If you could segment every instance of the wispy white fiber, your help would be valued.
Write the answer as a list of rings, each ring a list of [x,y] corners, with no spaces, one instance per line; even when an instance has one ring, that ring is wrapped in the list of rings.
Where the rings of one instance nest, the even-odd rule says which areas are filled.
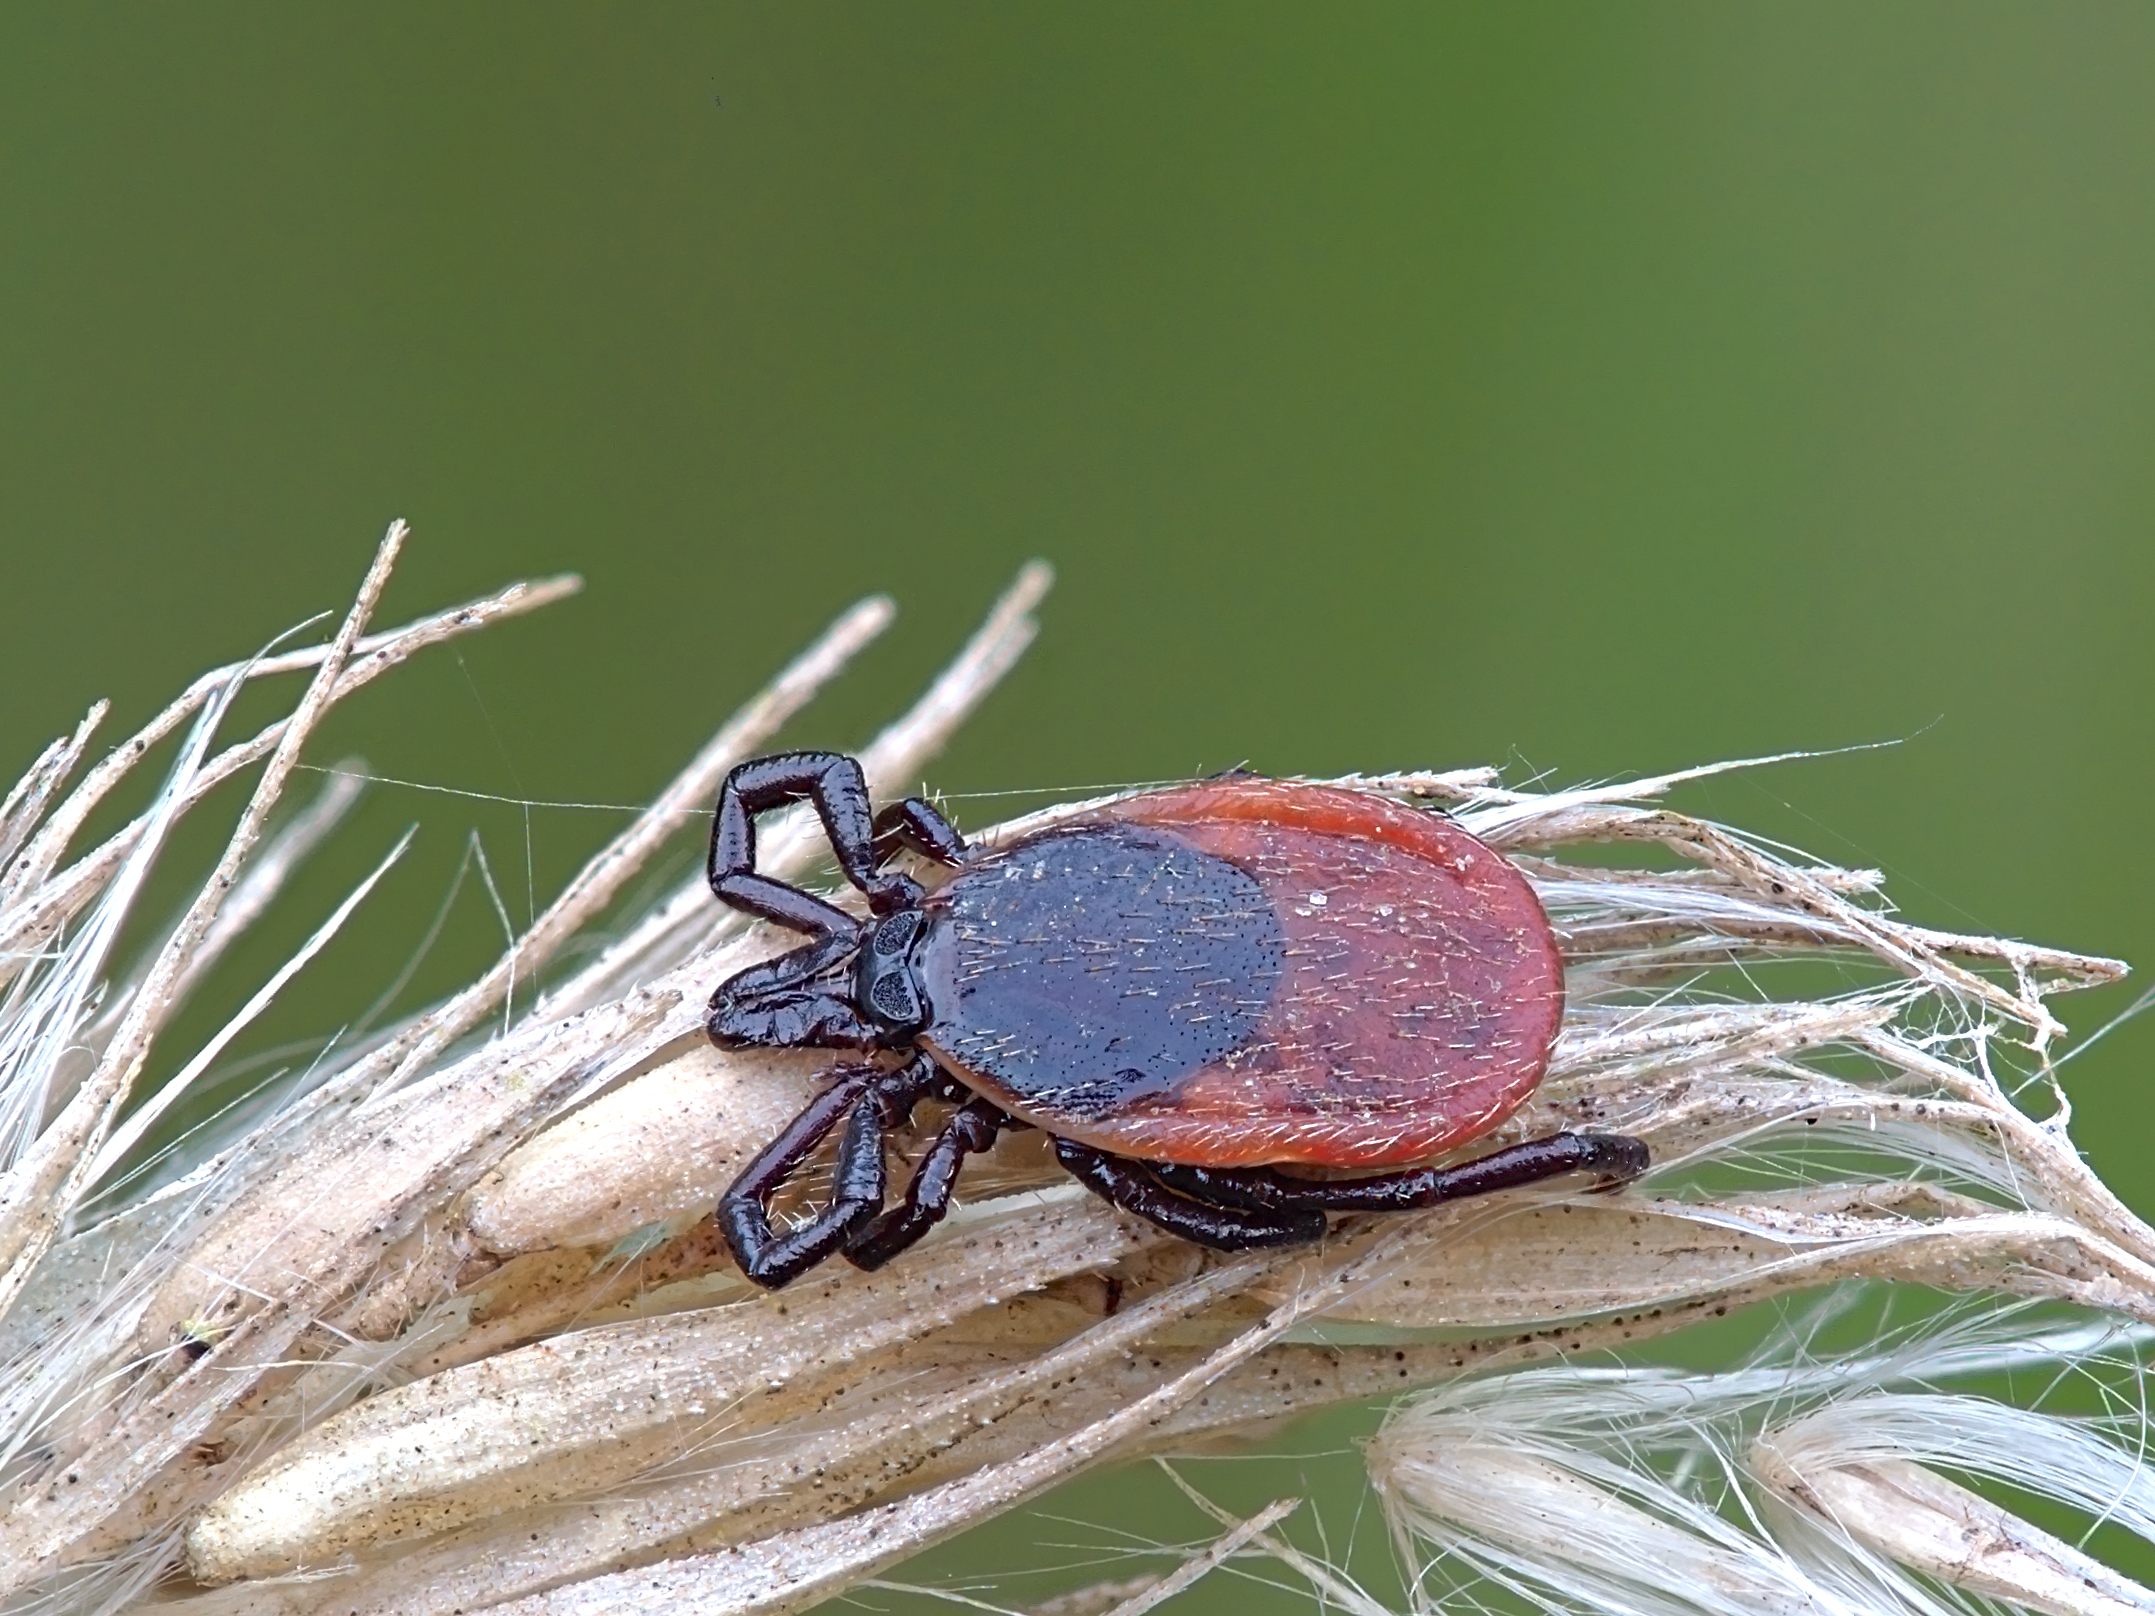
[[[1884,1352],[1834,1357],[1806,1344],[1846,1318],[1843,1306],[1795,1316],[1756,1362],[1716,1373],[1552,1367],[1437,1391],[1400,1406],[1371,1445],[1371,1467],[1425,1601],[1433,1606],[1484,1583],[1502,1586],[1550,1610],[1580,1608],[1670,1616],[1692,1612],[1966,1610],[1975,1596],[2010,1597],[2015,1590],[1988,1567],[1980,1577],[1928,1560],[1902,1564],[1890,1546],[1920,1540],[1920,1499],[1904,1489],[1898,1537],[1861,1518],[1834,1532],[1786,1507],[1793,1499],[1822,1512],[1818,1486],[1838,1472],[1904,1478],[1916,1464],[2002,1483],[2155,1541],[2155,1484],[2144,1471],[2145,1409],[2132,1401],[2095,1420],[1918,1387],[1979,1374],[2007,1374],[2045,1388],[2109,1382],[2134,1389],[2149,1332],[2093,1325],[2043,1331],[2026,1308],[1995,1309],[1918,1326]],[[2121,1597],[2155,1609],[2155,1596],[2098,1567],[2081,1597],[2036,1608],[2085,1613],[2114,1611]],[[2026,1546],[2046,1537],[2005,1508],[1987,1504],[1997,1535]]]
[[[96,1005],[111,951],[196,776],[236,687],[226,684],[214,692],[191,727],[179,757],[145,817],[145,828],[72,937],[22,963],[9,987],[10,1012],[0,1026],[0,1068],[11,1080],[0,1086],[0,1154],[10,1166],[22,1160],[34,1144],[57,1097],[74,1039]],[[0,916],[0,931],[7,930],[8,916]]]
[[[115,1128],[94,1160],[87,1181],[94,1186],[115,1170],[162,1115],[184,1096],[240,1033],[264,1012],[280,992],[328,944],[410,846],[415,832],[408,829],[380,862],[303,943],[187,1063]]]
[[[2114,1524],[2155,1545],[2155,1474],[2149,1473],[2147,1453],[2137,1449],[2146,1410],[2133,1406],[2106,1420],[2051,1415],[1978,1396],[1880,1392],[1838,1399],[1773,1430],[1766,1439],[1778,1461],[1797,1474],[1889,1461],[1910,1461],[1986,1478],[2071,1507],[2093,1524]]]

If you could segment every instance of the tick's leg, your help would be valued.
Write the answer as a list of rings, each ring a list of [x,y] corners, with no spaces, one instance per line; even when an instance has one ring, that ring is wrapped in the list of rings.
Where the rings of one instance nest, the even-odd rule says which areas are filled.
[[[724,903],[751,916],[818,938],[838,937],[851,947],[861,929],[861,921],[820,897],[774,878],[751,872],[739,872],[711,879],[712,890]]]
[[[1639,1176],[1650,1163],[1646,1145],[1628,1136],[1575,1133],[1560,1133],[1511,1146],[1465,1163],[1392,1172],[1351,1180],[1321,1181],[1288,1177],[1273,1169],[1213,1169],[1164,1164],[1153,1169],[1162,1182],[1183,1193],[1212,1205],[1269,1210],[1373,1211],[1414,1209],[1525,1185],[1575,1172],[1597,1174],[1609,1187]]]
[[[739,1001],[791,990],[802,990],[809,981],[844,960],[857,945],[854,939],[835,935],[825,937],[739,971],[727,979],[717,992]]]
[[[919,900],[920,885],[901,873],[878,871],[874,827],[865,779],[857,760],[833,752],[800,752],[769,756],[737,764],[720,787],[706,874],[713,891],[723,902],[813,935],[858,931],[858,922],[822,900],[755,872],[755,818],[762,812],[804,800],[813,801],[843,873],[869,898],[871,910],[880,915]]]
[[[946,1121],[920,1162],[908,1184],[903,1201],[861,1226],[846,1244],[843,1255],[858,1268],[873,1270],[883,1265],[929,1232],[947,1214],[954,1185],[965,1156],[989,1149],[1009,1119],[989,1101],[973,1097]]]
[[[849,997],[833,988],[811,986],[814,978],[842,961],[857,945],[853,937],[832,935],[747,968],[724,981],[712,995],[706,1017],[706,1032],[719,1047],[871,1047],[877,1042],[878,1030],[867,1023]]]
[[[1201,1202],[1168,1190],[1134,1163],[1071,1140],[1055,1139],[1056,1154],[1068,1171],[1094,1193],[1184,1239],[1218,1250],[1229,1251],[1316,1241],[1325,1233],[1325,1217],[1319,1210],[1230,1207]]]
[[[974,1097],[971,1091],[924,1053],[915,1053],[900,1067],[890,1072],[890,1079],[880,1091],[885,1102],[885,1129],[901,1128],[910,1120],[915,1106],[923,1100],[938,1099],[954,1103],[962,1103]]]
[[[768,1289],[783,1286],[839,1249],[850,1235],[881,1208],[884,1192],[883,1144],[886,1118],[894,1108],[905,1114],[928,1089],[935,1069],[924,1058],[894,1072],[871,1066],[842,1067],[829,1074],[834,1080],[744,1170],[724,1194],[716,1211],[720,1228],[745,1276]],[[842,1116],[846,1119],[829,1204],[807,1223],[782,1235],[772,1231],[765,1202],[811,1154]]]
[[[889,804],[874,817],[872,842],[875,856],[880,865],[901,850],[909,850],[948,866],[962,862],[968,850],[961,835],[934,805],[916,796]]]
[[[856,1226],[880,1208],[883,1192],[881,1115],[873,1090],[884,1074],[878,1067],[836,1068],[833,1081],[751,1162],[723,1195],[716,1212],[720,1228],[743,1273],[758,1285],[780,1287],[832,1253]],[[847,1119],[830,1201],[821,1213],[799,1228],[780,1236],[771,1229],[765,1202],[816,1148],[842,1116]]]
[[[868,1023],[850,1000],[837,992],[780,992],[744,999],[733,993],[731,981],[715,992],[706,1016],[706,1032],[719,1048],[800,1048],[866,1050],[877,1046],[880,1031]]]

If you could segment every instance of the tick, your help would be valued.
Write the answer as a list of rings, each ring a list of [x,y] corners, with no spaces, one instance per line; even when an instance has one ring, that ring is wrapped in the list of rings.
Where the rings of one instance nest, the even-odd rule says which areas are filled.
[[[1429,1160],[1488,1133],[1524,1102],[1544,1074],[1563,1009],[1562,962],[1547,919],[1522,874],[1447,817],[1367,793],[1240,775],[1128,797],[992,850],[973,850],[933,805],[911,797],[873,813],[859,763],[836,752],[797,752],[747,761],[732,770],[718,797],[707,879],[724,904],[808,936],[807,944],[733,975],[713,994],[706,1029],[720,1047],[834,1048],[880,1057],[832,1067],[816,1097],[725,1191],[717,1217],[742,1271],[760,1286],[780,1287],[833,1254],[879,1268],[944,1217],[962,1161],[1010,1129],[1043,1129],[1063,1166],[1093,1192],[1181,1237],[1223,1251],[1317,1240],[1331,1211],[1412,1209],[1582,1171],[1618,1183],[1646,1169],[1647,1147],[1628,1136],[1560,1132],[1447,1166]],[[845,877],[867,897],[867,920],[755,870],[755,817],[801,800],[813,802]],[[767,1201],[842,1122],[831,1198],[818,1214],[780,1233],[771,1225]],[[930,1098],[955,1103],[899,1198],[886,1207],[885,1137]],[[933,892],[888,862],[903,849],[957,870]],[[1358,1171],[1319,1179],[1282,1168]]]

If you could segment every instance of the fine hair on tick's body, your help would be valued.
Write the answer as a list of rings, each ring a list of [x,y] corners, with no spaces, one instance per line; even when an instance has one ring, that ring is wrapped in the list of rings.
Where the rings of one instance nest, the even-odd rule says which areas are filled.
[[[835,1253],[874,1269],[920,1239],[946,1212],[961,1163],[1011,1128],[1042,1128],[1066,1169],[1097,1194],[1179,1236],[1223,1251],[1316,1240],[1330,1211],[1412,1209],[1582,1171],[1616,1184],[1646,1169],[1646,1147],[1627,1136],[1561,1132],[1448,1166],[1422,1164],[1495,1128],[1529,1096],[1544,1072],[1563,1009],[1562,963],[1547,920],[1526,880],[1502,857],[1444,816],[1364,793],[1240,775],[1129,797],[988,852],[974,852],[934,806],[912,797],[873,813],[860,765],[844,754],[800,751],[742,762],[718,796],[707,878],[721,902],[809,937],[805,945],[733,975],[713,995],[706,1027],[719,1046],[830,1048],[857,1052],[724,1193],[718,1219],[743,1272],[760,1285],[779,1287]],[[755,870],[755,817],[802,800],[814,803],[845,877],[868,898],[867,920]],[[800,1227],[775,1232],[766,1202],[834,1129],[842,1128],[830,1201]],[[884,1139],[929,1098],[956,1104],[895,1203],[887,1206]],[[958,871],[933,893],[886,863],[904,849]],[[1292,1177],[1281,1166],[1373,1170],[1348,1179]]]

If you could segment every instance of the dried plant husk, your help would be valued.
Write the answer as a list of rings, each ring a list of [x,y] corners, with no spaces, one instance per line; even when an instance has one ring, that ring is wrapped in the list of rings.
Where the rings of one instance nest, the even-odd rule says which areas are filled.
[[[1658,804],[1686,775],[1576,791],[1509,792],[1486,770],[1355,776],[1343,783],[1444,810],[1518,862],[1559,929],[1569,1007],[1547,1081],[1484,1147],[1571,1126],[1638,1134],[1653,1150],[1651,1176],[1611,1195],[1567,1184],[1395,1218],[1341,1217],[1321,1247],[1221,1258],[1178,1243],[1078,1192],[1032,1136],[1012,1136],[967,1174],[964,1204],[934,1237],[882,1273],[820,1272],[776,1295],[736,1275],[708,1216],[718,1189],[814,1089],[814,1057],[715,1052],[699,1032],[710,985],[782,944],[685,883],[626,917],[615,911],[662,846],[692,834],[725,769],[758,749],[891,618],[888,601],[864,601],[736,715],[469,989],[363,1045],[326,1050],[304,1083],[153,1162],[113,1123],[149,1063],[205,1068],[249,1012],[192,1063],[156,1048],[176,1006],[342,811],[335,801],[278,824],[279,799],[322,712],[418,647],[557,596],[567,584],[525,586],[389,634],[366,633],[401,527],[328,644],[215,671],[66,794],[98,715],[45,751],[0,809],[1,1097],[0,1378],[0,1591],[23,1609],[269,1611],[803,1609],[1096,1464],[1210,1440],[1351,1399],[1436,1387],[1420,1425],[1403,1415],[1374,1455],[1404,1546],[1437,1542],[1461,1564],[1493,1532],[1429,1448],[1470,1413],[1485,1474],[1606,1524],[1630,1557],[1537,1582],[1582,1608],[1621,1608],[1610,1577],[1678,1537],[1735,1609],[1777,1574],[1587,1448],[1491,1416],[1488,1393],[1764,1299],[1855,1285],[1922,1287],[2109,1318],[2155,1326],[2155,1238],[2072,1150],[2054,1067],[2053,994],[2116,979],[2117,962],[1901,922],[1872,872],[1823,866]],[[1884,1380],[1818,1381],[1802,1425],[1745,1426],[1746,1477],[1786,1542],[1860,1514],[1867,1554],[1937,1588],[2069,1611],[2074,1549],[2031,1535],[1956,1568],[1940,1546],[1956,1528],[2011,1538],[2018,1518],[1918,1444],[1854,1459],[1819,1445],[1836,1409]],[[878,793],[905,787],[1029,643],[1047,571],[1027,568],[944,675],[861,754]],[[181,920],[131,963],[115,953],[148,864],[209,784],[259,760],[265,769],[226,851]],[[1274,1533],[1288,1499],[1166,1577],[1121,1595],[1133,1614],[1234,1557],[1267,1553],[1348,1604],[1338,1576]],[[66,859],[89,810],[152,745],[191,725],[154,806],[106,844]],[[220,753],[213,745],[232,691],[259,672],[314,670],[291,719]],[[813,880],[824,855],[800,811],[762,835],[764,867]],[[1073,803],[970,834],[993,844],[1089,806]],[[1882,1576],[1818,1597],[1875,1609]],[[1527,1547],[1482,1569],[1533,1582]],[[1697,1392],[1707,1404],[1756,1367],[1735,1366]],[[2106,1570],[2080,1579],[2113,1603],[2127,1586]],[[2056,1354],[2054,1329],[2027,1326],[2028,1352]]]

